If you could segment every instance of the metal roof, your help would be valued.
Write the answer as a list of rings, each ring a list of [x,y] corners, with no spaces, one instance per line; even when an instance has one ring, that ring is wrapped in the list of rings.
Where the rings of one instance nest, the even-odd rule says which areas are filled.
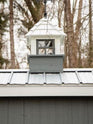
[[[29,73],[29,70],[15,70],[17,69],[13,70],[0,70],[0,84],[3,85],[7,85],[14,84],[18,85],[19,83],[19,85],[24,84],[29,84],[27,85],[36,84],[38,85],[43,84],[41,85],[46,84],[46,85],[49,84],[56,84],[54,85],[63,84],[81,84],[79,83],[86,84],[93,83],[93,68],[88,68],[90,69],[63,69],[63,73]]]
[[[48,19],[42,18],[38,23],[34,25],[26,35],[27,36],[40,36],[45,35],[43,36],[48,35],[52,35],[56,36],[59,35],[57,36],[61,35],[59,36],[66,35],[62,30],[62,29],[52,24]]]

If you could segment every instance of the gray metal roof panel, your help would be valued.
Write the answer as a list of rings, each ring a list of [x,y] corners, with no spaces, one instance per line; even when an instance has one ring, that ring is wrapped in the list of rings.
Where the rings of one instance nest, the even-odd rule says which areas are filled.
[[[21,73],[17,72],[14,72],[12,75],[11,81],[10,84],[25,84],[26,82],[27,73],[23,73],[19,72]]]
[[[29,80],[28,84],[43,84],[44,82],[44,75],[42,74],[30,74],[29,76]]]
[[[75,72],[66,72],[62,73],[62,75],[63,81],[62,79],[63,83],[77,83],[75,84],[79,83],[78,79]]]
[[[60,74],[46,74],[46,83],[49,84],[61,84],[62,83],[60,77],[61,79]]]
[[[82,83],[93,83],[93,76],[92,72],[78,72],[81,79]]]
[[[30,74],[28,69],[24,70],[19,70],[21,69],[17,70],[16,69],[12,70],[0,70],[0,84],[26,84],[26,83],[29,84],[45,84],[43,83],[50,84],[63,84],[61,83],[68,84],[80,84],[80,83],[84,84],[88,83],[87,84],[91,83],[92,85],[93,81],[93,68],[89,69],[81,69],[77,68],[79,69],[63,69],[63,73],[34,73],[32,74],[31,72]]]
[[[0,72],[0,84],[7,84],[11,73],[4,73]]]

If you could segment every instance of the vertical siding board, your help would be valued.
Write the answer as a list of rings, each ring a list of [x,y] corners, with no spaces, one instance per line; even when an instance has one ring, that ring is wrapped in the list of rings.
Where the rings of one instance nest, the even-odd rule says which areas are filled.
[[[93,97],[90,103],[89,99],[88,102],[88,124],[93,124]]]
[[[25,109],[24,113],[25,117],[24,122],[25,120],[25,124],[30,124],[31,121],[32,123],[33,124],[33,119],[32,121],[33,113],[32,109],[33,111],[32,106],[33,108],[32,102],[28,99],[29,100],[26,99],[22,102],[25,102],[24,107],[24,111]]]
[[[8,112],[7,114],[8,108],[8,101],[6,100],[0,99],[0,124],[8,124],[7,120],[8,122]]]
[[[80,101],[76,100],[73,100],[72,103],[72,115],[73,119],[72,117],[73,121],[73,124],[81,124],[80,120],[81,121],[80,119],[79,119],[81,115],[80,114]]]
[[[55,108],[56,114],[55,112],[56,115],[55,124],[64,124],[64,120],[66,117],[65,118],[66,114],[64,114],[65,110],[65,104],[64,99],[62,100],[57,99],[56,101],[55,99]]]
[[[36,124],[40,124],[40,108],[41,110],[40,105],[40,101],[36,99],[31,99],[33,100],[28,99],[30,100],[26,100],[25,103],[25,124],[31,124],[29,123]]]
[[[10,101],[9,99],[9,107],[8,105],[9,109],[8,108],[9,112],[8,111],[9,115],[8,117],[9,117],[8,121],[9,120],[8,124],[23,124],[23,104],[22,100],[11,99]]]
[[[64,119],[64,124],[72,124],[72,110],[71,99],[69,98],[65,99],[64,100],[65,104],[64,108],[65,108],[64,112],[65,118],[64,116],[65,121]]]
[[[88,120],[87,111],[87,99],[77,98],[79,99],[73,99],[72,103],[72,107],[73,119],[73,124],[88,124]]]
[[[93,124],[93,99],[92,97],[88,98],[89,97],[85,98],[71,98],[66,97],[62,98],[0,98],[0,124]]]
[[[87,99],[82,100],[81,98],[80,100],[80,113],[79,120],[82,120],[80,121],[81,123],[79,124],[88,124],[87,109]]]
[[[49,115],[48,108],[48,102],[45,98],[44,100],[41,100],[40,107],[41,108],[40,111],[40,120],[41,124],[48,124],[48,113]]]
[[[40,109],[39,104],[39,100],[35,99],[37,100],[33,100],[33,109],[32,107],[33,111],[33,124],[40,124],[40,116],[39,118],[40,114]]]
[[[55,112],[55,100],[49,99],[47,102],[47,107],[46,105],[47,109],[47,123],[50,124],[55,124],[55,117],[56,119]]]
[[[24,118],[26,119],[22,119],[25,121],[25,124],[30,124],[31,121],[32,123],[33,124],[33,120],[32,119],[33,115],[32,106],[32,102],[29,100],[24,100],[24,102],[23,100],[24,104],[23,102],[24,106],[23,110],[24,108],[24,113],[25,117]]]

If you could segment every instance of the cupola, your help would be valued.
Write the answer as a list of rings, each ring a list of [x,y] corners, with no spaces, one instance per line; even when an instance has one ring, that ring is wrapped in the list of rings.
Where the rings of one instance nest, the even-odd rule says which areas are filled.
[[[64,51],[64,40],[65,34],[62,30],[61,28],[57,27],[57,26],[52,24],[47,18],[42,18],[38,23],[34,25],[26,35],[27,37],[27,44],[31,49],[31,55],[28,55],[28,61],[31,73],[32,72],[62,72],[63,68]]]

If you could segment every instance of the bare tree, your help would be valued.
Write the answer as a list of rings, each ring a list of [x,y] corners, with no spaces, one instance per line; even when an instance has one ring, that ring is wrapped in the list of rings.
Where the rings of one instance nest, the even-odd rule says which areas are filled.
[[[43,1],[42,0],[38,1],[40,0],[23,0],[23,1],[25,4],[25,6],[22,6],[20,2],[18,2],[18,0],[14,1],[14,4],[17,9],[21,12],[23,17],[24,17],[24,19],[20,19],[22,23],[28,30],[32,27],[34,26],[34,24],[38,22],[42,17],[44,12],[44,8]]]
[[[75,1],[75,6],[73,10],[72,12],[71,9],[71,1],[69,0],[64,0],[65,8],[65,30],[67,34],[67,45],[66,43],[67,47],[66,45],[67,49],[67,54],[69,63],[68,67],[78,67],[78,42],[77,42],[79,38],[79,33],[81,25],[82,27],[81,18],[81,12],[82,4],[82,0],[79,0],[79,5],[77,20],[74,26],[74,22],[75,11],[76,7],[75,9],[76,6],[76,2]]]
[[[74,39],[73,36],[73,31],[74,33],[73,28],[73,16],[71,12],[71,8],[70,4],[71,6],[70,0],[66,0],[64,1],[65,7],[65,21],[66,23],[65,27],[66,25],[66,30],[65,30],[67,34],[67,39],[68,45],[67,49],[68,47],[68,53],[67,51],[69,62],[69,67],[71,67],[75,66],[75,60],[74,55],[73,42],[74,42],[73,39]]]
[[[2,38],[4,33],[6,30],[7,23],[8,19],[8,15],[5,13],[4,12],[4,5],[6,4],[3,4],[7,1],[5,0],[0,0],[0,68],[3,68],[4,63],[6,65],[10,62],[8,60],[3,57],[3,51],[2,53],[3,47],[4,46],[3,39]]]
[[[64,9],[64,4],[62,0],[59,0],[58,3],[58,25],[61,29],[61,23],[62,13]]]
[[[10,4],[9,8],[10,12],[10,44],[11,58],[11,67],[12,69],[15,68],[15,58],[14,45],[14,40],[13,27],[13,0],[10,0]]]
[[[88,61],[89,67],[93,67],[93,32],[92,25],[93,27],[92,22],[92,0],[89,0],[89,54]]]
[[[81,39],[82,41],[81,36],[81,32],[80,30],[79,36],[80,38],[79,39],[78,52],[79,55],[78,60],[78,67],[82,67],[82,63],[81,54]]]
[[[82,25],[81,21],[82,15],[81,14],[82,8],[83,0],[79,0],[78,14],[77,19],[76,26],[74,34],[74,41],[77,47],[75,49],[77,50],[75,50],[77,57],[77,64],[76,62],[78,68],[79,67],[81,66],[81,34],[80,36],[81,32],[80,29]],[[79,43],[76,42],[80,41],[79,42]],[[79,53],[79,58],[78,56]],[[79,40],[79,38],[80,38],[80,39]]]

